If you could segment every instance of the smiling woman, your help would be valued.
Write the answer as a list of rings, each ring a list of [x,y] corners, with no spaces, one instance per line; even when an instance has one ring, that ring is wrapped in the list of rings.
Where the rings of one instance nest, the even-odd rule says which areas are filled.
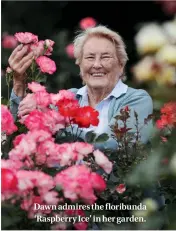
[[[83,129],[81,137],[84,139],[87,132],[91,130],[98,134],[107,133],[109,136],[109,140],[100,144],[99,148],[104,149],[116,149],[118,145],[116,141],[111,138],[112,133],[110,126],[114,124],[114,117],[119,114],[121,109],[127,106],[130,108],[130,113],[131,113],[128,125],[131,129],[130,132],[135,133],[136,129],[134,123],[135,120],[134,115],[135,110],[138,114],[139,126],[144,124],[144,119],[148,117],[149,114],[152,114],[153,108],[152,99],[146,91],[139,89],[139,90],[129,87],[121,81],[124,75],[124,70],[128,57],[125,49],[125,45],[120,35],[114,31],[104,26],[97,26],[93,27],[90,27],[76,36],[74,40],[74,55],[76,59],[76,63],[80,68],[80,74],[85,86],[79,89],[70,89],[75,95],[79,102],[80,106],[90,106],[99,112],[99,122],[98,126],[92,125],[90,127]],[[22,100],[17,93],[21,91],[19,88],[23,88],[24,74],[22,73],[15,73],[14,78],[14,82],[18,84],[18,91],[12,90],[11,99],[11,109],[13,114],[16,114],[18,109],[18,114],[23,117],[31,111],[35,109],[36,104],[29,96]],[[24,67],[29,58],[25,55],[26,50],[17,48],[18,52],[13,52],[10,58],[11,62],[9,63],[12,70],[14,70],[15,60],[19,60],[17,56],[23,56],[22,61]],[[151,123],[150,123],[141,129],[141,141],[147,143],[150,135],[149,128],[151,128]],[[76,125],[72,132],[78,132]]]

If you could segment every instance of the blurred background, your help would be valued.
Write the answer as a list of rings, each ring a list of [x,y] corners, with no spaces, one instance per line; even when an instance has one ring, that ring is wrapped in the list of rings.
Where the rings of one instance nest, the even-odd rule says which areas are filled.
[[[166,22],[172,21],[176,12],[176,1],[151,1],[146,1],[142,2],[138,1],[123,1],[111,2],[107,1],[103,2],[97,1],[88,2],[56,1],[38,1],[34,2],[22,1],[2,1],[2,68],[2,96],[6,97],[7,92],[4,75],[8,64],[8,58],[13,50],[17,45],[12,36],[17,32],[31,32],[39,36],[39,40],[51,39],[55,41],[53,56],[50,57],[56,62],[57,70],[54,75],[48,77],[47,82],[48,90],[52,92],[56,92],[60,89],[67,89],[71,87],[81,87],[82,83],[80,79],[78,67],[75,65],[72,53],[71,44],[77,31],[80,30],[80,21],[85,18],[90,17],[94,19],[97,24],[103,24],[116,31],[121,35],[125,42],[129,59],[126,67],[127,83],[131,86],[138,88],[141,87],[147,90],[152,88],[144,75],[145,81],[140,81],[134,67],[138,61],[148,54],[148,51],[140,54],[137,49],[138,44],[135,41],[135,37],[141,28],[150,23],[156,23],[160,25]],[[158,42],[156,38],[156,43]]]

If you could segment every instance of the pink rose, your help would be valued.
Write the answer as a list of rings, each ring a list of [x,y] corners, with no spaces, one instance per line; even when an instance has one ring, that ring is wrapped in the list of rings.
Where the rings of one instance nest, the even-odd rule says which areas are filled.
[[[41,56],[37,58],[36,61],[36,62],[40,68],[41,72],[46,73],[53,74],[56,70],[56,65],[54,61],[49,58],[44,56]]]
[[[91,179],[90,179],[92,183],[93,188],[97,191],[100,192],[104,191],[106,188],[106,184],[104,179],[98,174],[94,172],[92,173],[91,174]]]
[[[40,84],[36,82],[31,82],[33,83],[28,83],[28,87],[33,93],[40,92],[38,91],[46,92],[46,88]]]
[[[95,19],[94,19],[91,17],[85,17],[87,18],[83,18],[80,22],[79,25],[80,23],[80,28],[83,30],[87,30],[85,29],[96,26],[96,22]]]
[[[8,106],[2,105],[1,106],[1,128],[2,132],[4,132],[8,135],[9,135],[18,130],[17,126],[14,123],[13,117],[11,113],[7,107]]]
[[[71,58],[74,58],[74,45],[72,44],[70,44],[66,46],[66,51],[67,55]]]
[[[93,152],[93,154],[95,158],[95,162],[102,168],[103,168],[103,169],[108,175],[112,170],[112,162],[110,162],[108,158],[103,154],[105,153],[100,152],[102,151],[97,150]]]
[[[55,42],[49,39],[46,39],[44,42],[44,43],[47,48],[47,51],[46,49],[45,55],[49,55],[48,56],[52,54],[51,52],[53,51],[53,46],[55,43]]]
[[[3,48],[7,48],[12,49],[16,47],[18,43],[13,35],[5,35],[3,38],[2,42],[2,46]]]
[[[39,91],[37,92],[36,92],[34,96],[37,104],[38,105],[41,107],[45,107],[49,106],[50,102],[50,94],[44,91]]]
[[[38,42],[30,45],[29,49],[29,53],[31,51],[33,51],[36,57],[38,57],[42,55],[44,55],[44,42],[45,41],[41,40]]]
[[[14,35],[17,41],[24,44],[34,43],[38,42],[38,36],[33,34],[29,32],[24,32],[24,33],[22,32],[18,32],[20,33],[15,33],[15,35]]]

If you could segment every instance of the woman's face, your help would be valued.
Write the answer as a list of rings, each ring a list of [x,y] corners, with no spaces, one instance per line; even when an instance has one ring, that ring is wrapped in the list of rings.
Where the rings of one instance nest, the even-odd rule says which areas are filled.
[[[90,37],[85,43],[83,47],[83,52],[82,59],[80,65],[80,69],[82,78],[88,87],[94,88],[96,89],[109,88],[113,89],[123,71],[122,67],[119,63],[116,53],[115,45],[109,40],[105,38],[97,37]]]

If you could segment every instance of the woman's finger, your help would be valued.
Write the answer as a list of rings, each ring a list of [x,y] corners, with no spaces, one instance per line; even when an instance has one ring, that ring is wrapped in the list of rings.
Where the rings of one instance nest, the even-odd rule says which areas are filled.
[[[21,110],[18,112],[18,116],[21,117],[25,115],[27,115],[32,111],[29,109],[23,109],[25,110]]]
[[[13,51],[9,58],[9,61],[13,60],[13,59],[17,53],[19,51],[23,48],[23,44],[21,44],[17,46]]]
[[[28,49],[28,48],[27,44],[26,46],[24,46],[21,50],[17,52],[15,56],[13,57],[13,61],[16,62],[21,60],[23,56],[27,53]]]
[[[23,57],[21,61],[19,62],[19,66],[22,67],[25,63],[33,58],[34,54],[33,52],[30,52],[27,56]]]
[[[21,68],[19,68],[18,72],[24,74],[22,73],[26,73],[25,72],[32,63],[33,58],[29,59]]]

